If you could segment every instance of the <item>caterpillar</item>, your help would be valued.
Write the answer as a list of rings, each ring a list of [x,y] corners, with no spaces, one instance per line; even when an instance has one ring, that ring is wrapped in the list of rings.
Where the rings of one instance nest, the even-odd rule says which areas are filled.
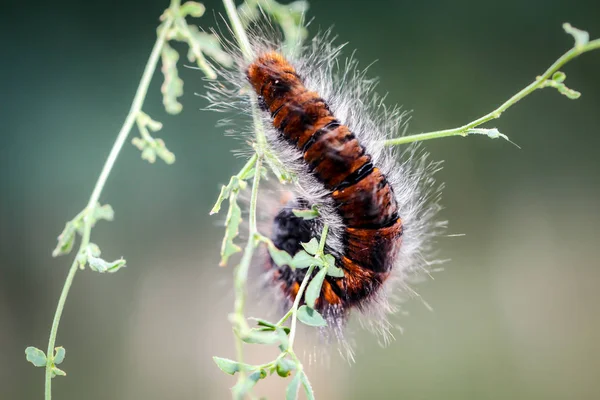
[[[273,125],[287,142],[301,152],[309,171],[329,191],[344,224],[343,237],[343,255],[337,262],[346,275],[342,278],[327,277],[323,285],[317,308],[322,310],[334,305],[346,308],[359,304],[375,292],[388,277],[401,242],[402,225],[392,187],[380,169],[373,165],[371,158],[354,134],[333,115],[324,99],[316,92],[308,90],[295,70],[281,54],[273,51],[262,54],[248,67],[247,78],[257,94],[262,109],[270,113]],[[278,214],[275,220],[274,244],[293,255],[301,250],[301,242],[312,229],[301,218],[290,215],[289,207]],[[283,289],[293,298],[303,277],[304,270],[292,275],[288,266],[278,270]],[[276,264],[269,260],[271,267],[275,268]]]
[[[345,342],[343,330],[352,310],[359,311],[366,326],[388,338],[393,325],[385,316],[397,311],[400,297],[413,293],[409,286],[436,263],[432,242],[445,227],[445,222],[437,220],[441,186],[436,184],[433,176],[441,164],[429,161],[428,154],[414,145],[400,151],[383,147],[382,139],[397,135],[405,115],[396,107],[388,108],[374,91],[376,81],[368,78],[353,58],[340,63],[341,46],[335,46],[328,33],[315,36],[308,45],[294,49],[284,48],[278,39],[270,39],[263,27],[252,31],[251,40],[255,56],[251,61],[245,60],[233,44],[228,46],[238,63],[235,70],[220,70],[220,82],[209,84],[209,108],[220,111],[237,111],[252,116],[253,96],[257,100],[270,149],[296,178],[293,184],[282,187],[279,202],[264,196],[258,209],[267,210],[269,235],[274,245],[292,255],[302,249],[302,244],[314,237],[319,238],[324,224],[330,226],[326,241],[326,252],[335,256],[336,266],[345,271],[342,278],[326,277],[315,307],[326,318],[330,330],[341,342]],[[282,307],[288,307],[294,300],[306,271],[277,265],[266,252],[256,263],[256,270]],[[316,219],[308,220],[296,216],[292,210],[317,206],[320,214]]]

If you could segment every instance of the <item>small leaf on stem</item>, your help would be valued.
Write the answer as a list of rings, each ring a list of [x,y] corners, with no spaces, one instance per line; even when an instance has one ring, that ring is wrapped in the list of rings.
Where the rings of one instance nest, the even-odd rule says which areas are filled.
[[[294,375],[294,376],[286,388],[286,400],[296,400],[298,399],[298,395],[300,384],[300,374],[299,372]]]
[[[247,378],[243,380],[239,380],[237,384],[231,389],[234,394],[234,398],[239,399],[243,399],[245,394],[247,394],[256,384],[260,379],[264,379],[267,375],[267,373],[263,368],[250,374]]]
[[[164,76],[164,82],[161,87],[161,91],[163,95],[163,103],[167,112],[171,114],[177,114],[181,112],[183,105],[178,102],[177,98],[183,95],[183,80],[178,76],[177,63],[179,56],[178,52],[165,43],[161,53],[162,65],[161,70]]]
[[[293,209],[292,211],[296,217],[302,218],[305,220],[311,220],[319,216],[319,213],[316,205],[312,205],[311,209],[307,209],[299,210]]]
[[[25,349],[25,352],[27,361],[31,362],[34,366],[39,367],[43,367],[47,364],[47,359],[45,353],[41,350],[32,346],[30,346]]]
[[[278,337],[280,344],[280,349],[283,351],[287,351],[287,350],[289,346],[289,340],[288,335],[290,331],[288,327],[280,327],[276,328],[276,333]]]
[[[182,17],[190,16],[195,17],[201,17],[205,12],[205,6],[200,3],[192,1],[188,1],[183,4],[179,9]]]
[[[279,376],[284,377],[288,377],[291,373],[296,367],[295,363],[288,359],[284,358],[281,358],[277,359],[276,367],[276,371]]]
[[[586,45],[589,41],[589,33],[585,31],[574,28],[570,23],[564,23],[563,28],[565,32],[573,36],[575,43],[575,48],[581,48]]]
[[[310,282],[306,290],[305,295],[305,299],[306,303],[309,307],[314,309],[316,300],[320,296],[322,284],[327,273],[328,268],[321,268],[321,269]]]
[[[268,244],[268,250],[270,255],[273,261],[280,267],[285,266],[292,266],[292,257],[286,251],[278,249],[274,245]]]
[[[239,226],[241,222],[241,210],[237,202],[237,193],[235,193],[230,196],[229,200],[230,204],[226,220],[226,229],[221,248],[221,257],[220,266],[225,266],[227,263],[230,256],[241,251],[241,248],[233,243],[233,241],[237,236],[239,232]]]
[[[228,359],[214,356],[213,360],[222,371],[228,374],[233,375],[237,372],[243,370],[245,371],[251,368],[251,366]]]
[[[64,361],[66,353],[66,350],[62,346],[60,347],[56,347],[55,350],[55,354],[53,360],[54,364],[57,365],[61,364]]]
[[[302,269],[310,267],[311,265],[315,265],[320,267],[323,266],[323,262],[321,260],[314,257],[303,250],[296,253],[292,259],[291,267],[293,268]]]
[[[74,221],[70,221],[66,223],[65,227],[62,232],[58,237],[58,243],[52,254],[53,257],[57,257],[61,255],[69,254],[73,247],[77,230]]]
[[[253,344],[264,344],[268,345],[275,344],[279,343],[279,336],[276,332],[272,331],[262,331],[250,330],[248,333],[241,337],[242,341],[246,343]]]
[[[554,73],[551,79],[554,81],[558,83],[563,83],[566,78],[566,74],[560,71],[558,71]]]
[[[278,327],[276,325],[270,322],[263,319],[253,317],[249,317],[249,319],[256,321],[257,325],[259,326],[272,328],[272,330],[274,330]]]
[[[311,385],[306,374],[305,375],[304,371],[300,371],[300,377],[307,399],[308,400],[315,400],[314,393]]]
[[[66,373],[62,370],[54,366],[51,371],[51,377],[53,378],[57,376],[66,376]]]
[[[302,306],[298,308],[297,315],[298,320],[302,322],[307,325],[317,327],[327,326],[327,323],[323,317],[315,310],[311,308],[306,305],[302,305]]]
[[[93,271],[101,273],[113,273],[126,266],[126,260],[122,258],[114,261],[108,262],[101,258],[92,256],[93,255],[88,254],[87,261],[88,264]]]
[[[317,253],[319,247],[319,243],[316,238],[312,238],[308,243],[301,243],[302,247],[306,250],[307,253],[314,255]]]

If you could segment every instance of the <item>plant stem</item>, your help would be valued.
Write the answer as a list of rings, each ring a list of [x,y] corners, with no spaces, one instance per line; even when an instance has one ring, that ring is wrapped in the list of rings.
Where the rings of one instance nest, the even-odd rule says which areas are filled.
[[[329,230],[328,224],[324,224],[321,236],[320,238],[318,250],[314,257],[316,257],[324,254],[324,248],[326,243],[326,239],[328,234],[328,228]]]
[[[311,277],[315,267],[314,265],[309,267],[297,293],[292,307],[292,317],[289,336],[289,344],[288,348],[293,350],[293,345],[295,337],[297,321],[297,311],[302,297],[305,289]]]
[[[289,344],[288,348],[293,352],[293,345],[295,337],[296,328],[297,320],[297,311],[302,297],[305,289],[310,279],[315,268],[315,265],[310,266],[305,275],[299,289],[291,309],[282,319],[278,325],[284,321],[288,318],[291,312],[292,319],[290,328],[289,339]],[[318,248],[315,258],[323,254],[324,249],[328,232],[328,224],[324,224]]]
[[[260,171],[262,167],[262,158],[256,155],[255,172],[253,180],[249,214],[249,223],[248,240],[241,260],[234,272],[235,299],[234,308],[234,325],[236,343],[237,361],[243,363],[243,343],[242,338],[250,329],[246,320],[244,313],[246,294],[246,284],[249,270],[256,245],[256,237],[257,233],[256,216],[258,192],[260,179],[261,176]],[[240,382],[245,379],[245,372],[240,370],[239,377]]]
[[[235,5],[233,0],[223,0],[224,5],[235,36],[246,61],[250,61],[254,56],[249,40],[247,36],[243,25],[240,19]]]
[[[419,141],[452,136],[466,136],[470,133],[477,133],[469,131],[487,122],[500,117],[503,112],[534,91],[543,87],[544,83],[556,72],[569,61],[582,54],[589,51],[600,48],[600,39],[596,39],[581,46],[575,46],[564,54],[557,60],[540,76],[534,81],[513,96],[493,111],[467,124],[457,128],[435,131],[390,139],[384,141],[384,146],[394,146]]]
[[[175,24],[178,30],[185,38],[188,44],[196,59],[196,62],[198,66],[205,74],[209,79],[216,79],[217,75],[213,68],[212,68],[195,40],[193,35],[185,19],[185,17],[179,16],[175,22]]]
[[[45,380],[45,400],[51,400],[51,388],[54,348],[60,321],[67,297],[79,264],[76,257],[87,248],[90,239],[92,216],[92,212],[98,201],[109,175],[122,148],[140,111],[147,93],[148,87],[154,72],[169,28],[173,22],[173,18],[168,18],[164,23],[155,43],[145,68],[131,107],[123,125],[115,141],[93,190],[85,210],[83,233],[79,250],[70,268],[58,302],[52,325],[48,344]]]
[[[255,153],[248,161],[236,176],[240,179],[244,179],[244,178],[255,166],[257,160],[257,156]],[[255,173],[259,172],[259,171],[255,169]]]

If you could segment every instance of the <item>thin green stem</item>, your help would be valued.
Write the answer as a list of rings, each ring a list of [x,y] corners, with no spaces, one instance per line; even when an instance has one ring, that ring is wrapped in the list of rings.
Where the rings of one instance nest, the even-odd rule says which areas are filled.
[[[235,5],[233,0],[223,0],[224,5],[231,25],[235,36],[241,49],[243,54],[246,61],[250,61],[254,56],[249,40],[247,36],[243,25],[240,19]]]
[[[236,349],[238,362],[243,362],[243,343],[242,339],[250,329],[246,320],[244,313],[246,294],[246,284],[249,270],[256,245],[256,236],[257,232],[256,217],[257,203],[259,184],[261,175],[260,171],[262,167],[262,158],[255,155],[256,159],[254,164],[255,172],[253,180],[249,214],[249,221],[248,240],[241,260],[234,272],[235,299],[234,308],[234,329],[236,333]],[[240,371],[239,379],[244,381],[245,377],[244,371]]]
[[[251,169],[255,167],[258,156],[255,153],[248,161],[240,171],[237,175],[239,179],[243,179],[243,177],[247,176]],[[255,170],[255,174],[256,173],[260,172],[256,169]]]
[[[293,346],[295,337],[297,321],[297,313],[299,305],[305,289],[310,279],[315,268],[315,266],[313,265],[309,267],[297,293],[292,307],[292,318],[290,327],[289,340],[289,349],[293,349]]]
[[[96,183],[85,210],[83,233],[79,250],[70,268],[61,293],[53,320],[48,343],[45,379],[45,400],[51,400],[51,387],[54,349],[60,321],[69,291],[78,268],[77,256],[86,249],[89,243],[92,223],[92,211],[96,206],[112,168],[134,124],[143,104],[152,77],[159,59],[160,53],[165,41],[168,29],[174,21],[169,17],[164,23],[155,43],[145,68],[130,110],[118,135]]]
[[[293,349],[293,345],[295,337],[297,318],[297,312],[302,296],[315,268],[315,265],[311,265],[308,269],[304,278],[301,284],[291,309],[282,319],[278,325],[287,319],[291,312],[292,319],[290,328],[289,341],[289,349]],[[317,257],[323,255],[325,245],[329,227],[328,228],[328,224],[324,224],[317,252],[314,257]]]
[[[255,151],[262,156],[268,152],[268,146],[263,124],[263,121],[260,115],[260,110],[259,110],[256,96],[253,92],[251,95],[252,110],[252,114],[256,140],[256,146]]]
[[[324,254],[324,248],[326,243],[326,239],[328,234],[328,230],[329,228],[328,224],[324,224],[321,236],[320,238],[318,250],[314,257],[316,257]]]
[[[282,326],[283,323],[292,315],[293,311],[293,310],[291,307],[286,314],[275,324],[278,326]]]
[[[188,24],[185,19],[186,18],[180,16],[175,20],[175,25],[177,29],[184,37],[191,50],[196,58],[196,62],[198,66],[205,74],[209,79],[216,79],[217,75],[213,68],[210,65],[200,48],[190,29]]]
[[[536,90],[544,87],[544,83],[556,72],[567,63],[581,54],[600,48],[600,39],[597,39],[580,46],[576,46],[565,53],[558,59],[540,76],[534,81],[517,93],[493,111],[467,124],[456,128],[429,132],[390,139],[384,141],[384,146],[392,146],[405,144],[414,142],[453,136],[466,136],[470,133],[478,133],[469,131],[487,122],[500,117],[502,113],[522,99]]]

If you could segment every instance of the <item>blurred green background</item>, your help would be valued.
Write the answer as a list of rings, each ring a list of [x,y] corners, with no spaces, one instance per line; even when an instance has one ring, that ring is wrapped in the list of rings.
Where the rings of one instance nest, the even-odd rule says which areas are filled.
[[[550,89],[537,92],[506,113],[495,125],[523,148],[481,137],[443,139],[425,144],[435,159],[446,160],[438,178],[446,183],[443,217],[450,221],[449,233],[465,233],[465,237],[441,238],[439,245],[442,257],[451,259],[442,271],[416,288],[435,311],[429,312],[418,299],[405,304],[409,315],[393,319],[405,330],[388,348],[380,348],[375,337],[356,328],[357,363],[350,366],[332,350],[329,360],[308,367],[318,399],[600,399],[600,201],[600,130],[600,50],[572,61],[565,69],[568,85],[584,94],[575,102]],[[125,145],[100,201],[114,205],[116,221],[97,225],[92,234],[108,259],[126,257],[129,267],[113,276],[85,271],[76,276],[63,317],[56,345],[66,346],[65,377],[53,380],[56,399],[227,399],[234,380],[214,367],[210,356],[235,356],[227,313],[232,309],[231,268],[217,268],[223,216],[207,215],[220,187],[244,162],[230,152],[245,145],[214,126],[222,115],[199,111],[205,104],[200,71],[179,68],[186,85],[181,116],[169,116],[163,110],[159,88],[163,77],[157,71],[143,110],[165,125],[160,134],[177,157],[175,165],[147,164],[133,145]],[[118,2],[4,2],[0,11],[1,43],[0,250],[0,399],[40,399],[43,392],[43,372],[25,361],[24,348],[30,344],[45,349],[50,325],[71,256],[54,259],[50,255],[63,224],[83,208],[129,107],[154,40],[158,17],[168,4],[166,0]],[[560,26],[566,20],[600,38],[600,1],[459,1],[447,2],[319,0],[310,2],[311,32],[334,24],[340,42],[350,42],[345,55],[355,48],[363,66],[377,59],[369,74],[381,77],[380,91],[389,92],[388,101],[413,111],[410,132],[455,127],[485,114],[528,83],[573,44]],[[282,399],[285,380],[272,378],[258,384],[258,393]],[[208,15],[195,22],[208,29],[224,10],[220,2],[207,1]],[[271,349],[248,349],[252,361],[267,361],[275,352]]]

